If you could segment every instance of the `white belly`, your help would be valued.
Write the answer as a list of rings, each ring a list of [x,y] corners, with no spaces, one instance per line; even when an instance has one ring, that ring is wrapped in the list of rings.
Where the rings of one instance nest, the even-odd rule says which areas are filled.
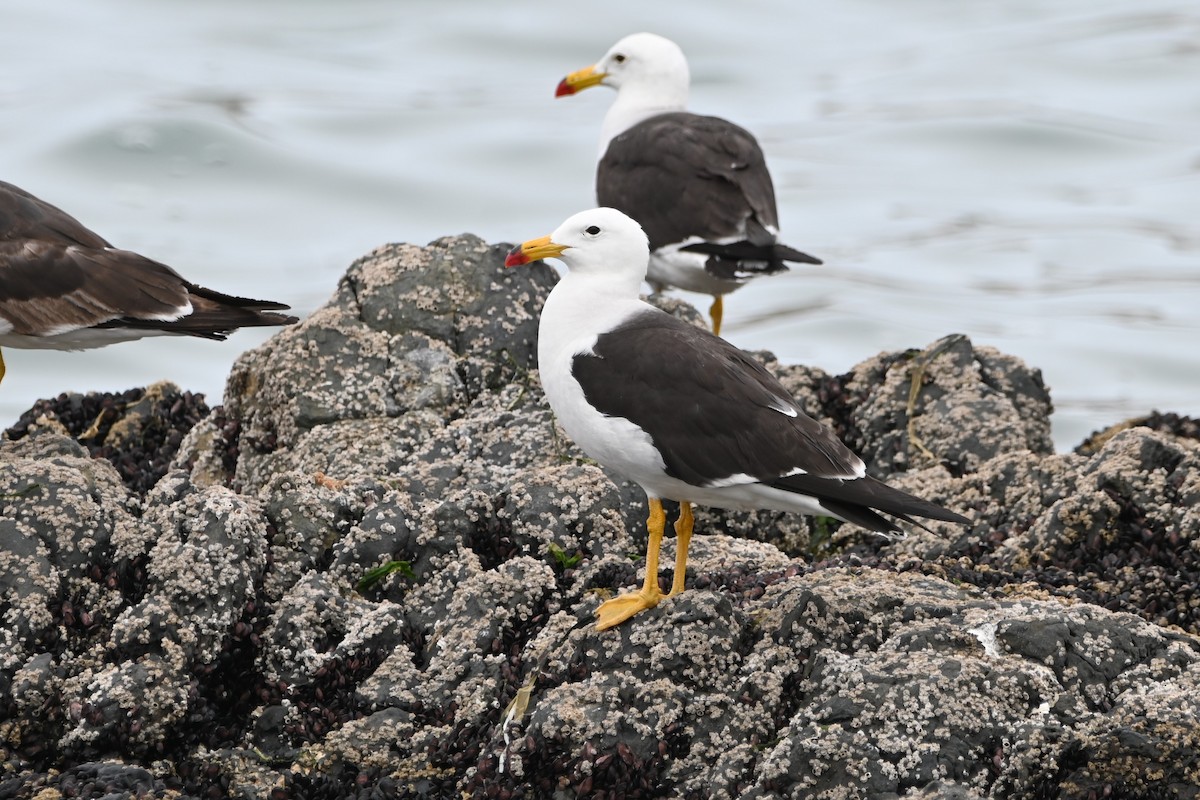
[[[658,292],[667,287],[675,287],[683,290],[715,296],[727,294],[742,286],[744,282],[717,279],[704,268],[709,256],[704,254],[688,252],[677,252],[677,245],[661,248],[650,255],[647,279]]]
[[[136,340],[147,336],[164,335],[172,335],[165,331],[147,330],[81,328],[49,336],[32,336],[10,333],[0,333],[0,347],[7,347],[23,349],[45,349],[74,351],[101,347],[116,343]]]

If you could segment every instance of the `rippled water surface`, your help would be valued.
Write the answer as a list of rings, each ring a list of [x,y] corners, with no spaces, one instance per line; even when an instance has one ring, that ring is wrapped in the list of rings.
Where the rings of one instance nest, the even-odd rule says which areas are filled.
[[[247,0],[7,0],[0,37],[0,176],[60,205],[115,243],[171,264],[194,281],[228,292],[281,300],[305,314],[326,301],[349,262],[379,244],[471,232],[493,241],[518,241],[547,233],[568,215],[592,204],[593,162],[600,122],[612,96],[605,88],[555,101],[552,90],[562,74],[593,61],[624,33],[650,29],[680,41],[692,63],[692,110],[726,116],[758,134],[775,177],[785,241],[827,261],[749,286],[727,300],[727,335],[734,343],[839,372],[880,351],[922,346],[947,333],[959,331],[1041,368],[1055,398],[1055,442],[1066,449],[1095,428],[1153,409],[1200,415],[1200,7],[1190,0],[1073,0],[950,4],[925,0],[644,3],[614,0],[597,7],[545,3]],[[118,390],[167,378],[218,401],[233,358],[268,335],[250,330],[223,344],[163,338],[75,354],[5,349],[9,372],[0,389],[0,424],[7,425],[36,398],[68,390]]]

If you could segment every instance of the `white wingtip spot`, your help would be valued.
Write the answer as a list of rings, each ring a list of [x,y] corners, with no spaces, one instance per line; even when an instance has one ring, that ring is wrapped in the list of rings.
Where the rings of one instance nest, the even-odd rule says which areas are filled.
[[[789,417],[796,418],[799,414],[798,409],[788,401],[775,397],[769,407],[773,410],[777,411]]]
[[[145,319],[157,321],[172,322],[183,318],[189,315],[193,312],[193,306],[190,301],[186,301],[183,305],[178,306],[170,311],[159,314],[151,314],[144,317]]]
[[[738,473],[722,478],[716,479],[704,484],[704,488],[709,489],[722,488],[753,483],[757,483],[759,480],[752,476],[744,473]]]

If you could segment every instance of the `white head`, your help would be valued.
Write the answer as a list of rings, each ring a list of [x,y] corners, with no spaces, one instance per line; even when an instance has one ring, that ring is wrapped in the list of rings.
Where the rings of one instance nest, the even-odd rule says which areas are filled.
[[[609,139],[649,116],[686,109],[690,80],[688,64],[682,50],[672,41],[656,34],[642,32],[626,36],[618,42],[595,64],[572,73],[560,81],[555,97],[573,94],[592,86],[603,85],[617,89],[619,96],[606,116],[602,146],[602,152]]]
[[[639,224],[623,213],[611,208],[601,207],[578,213],[570,217],[548,236],[527,241],[511,250],[504,264],[510,267],[545,258],[558,258],[566,264],[572,275],[586,276],[598,282],[611,284],[619,291],[630,291],[635,298],[646,273],[649,255],[648,239]]]

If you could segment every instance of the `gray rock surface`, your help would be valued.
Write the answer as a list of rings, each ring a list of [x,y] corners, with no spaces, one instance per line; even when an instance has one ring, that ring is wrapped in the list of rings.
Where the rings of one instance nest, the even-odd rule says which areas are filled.
[[[384,246],[352,265],[327,306],[237,361],[224,404],[191,429],[165,475],[144,495],[47,417],[0,447],[0,799],[37,796],[857,798],[1200,797],[1200,606],[1195,602],[1200,548],[1200,448],[1187,425],[1116,430],[1077,454],[1054,454],[1049,441],[1050,398],[1039,373],[1011,357],[952,335],[919,350],[875,356],[841,377],[763,357],[810,413],[831,425],[888,480],[970,516],[966,528],[936,523],[894,542],[827,520],[766,512],[700,511],[689,566],[689,590],[613,631],[596,633],[591,616],[604,595],[636,583],[644,546],[645,498],[582,456],[557,428],[541,394],[535,363],[537,312],[556,277],[545,264],[503,271],[503,247],[464,234],[420,246]]]

